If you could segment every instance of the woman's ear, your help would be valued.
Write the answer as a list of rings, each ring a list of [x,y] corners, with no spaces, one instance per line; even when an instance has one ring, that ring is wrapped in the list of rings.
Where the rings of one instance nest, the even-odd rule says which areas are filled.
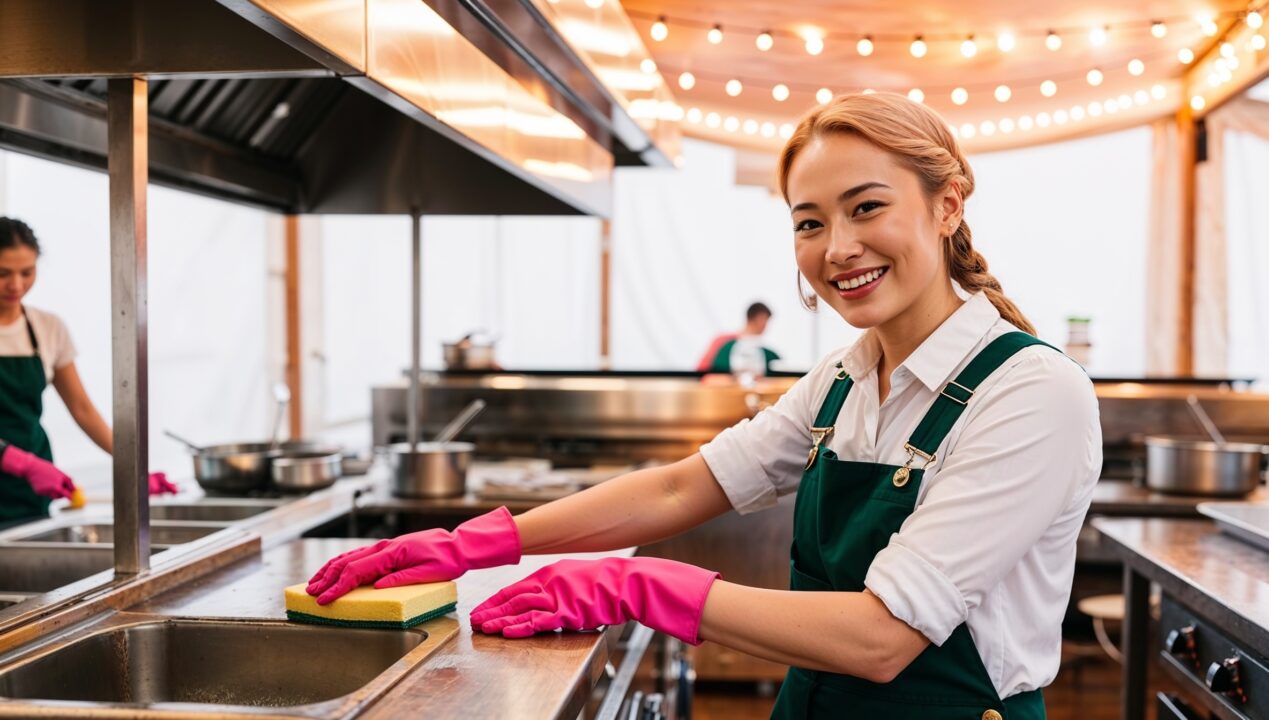
[[[937,205],[939,212],[938,219],[940,223],[940,228],[944,236],[951,236],[959,227],[963,216],[964,202],[959,184],[954,182],[948,184],[940,194]]]

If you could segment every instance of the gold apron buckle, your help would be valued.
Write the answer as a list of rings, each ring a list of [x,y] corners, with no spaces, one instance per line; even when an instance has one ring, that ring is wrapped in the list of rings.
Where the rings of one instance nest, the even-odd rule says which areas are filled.
[[[818,456],[819,452],[822,447],[833,434],[835,429],[832,425],[827,427],[810,427],[813,442],[813,446],[808,454],[808,458],[804,470],[809,470],[813,465]]]

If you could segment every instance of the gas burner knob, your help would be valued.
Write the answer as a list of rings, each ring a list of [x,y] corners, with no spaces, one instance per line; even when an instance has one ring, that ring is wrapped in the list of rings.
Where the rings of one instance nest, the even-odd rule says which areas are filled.
[[[1208,688],[1213,692],[1225,695],[1246,702],[1246,696],[1240,681],[1240,659],[1236,656],[1213,662],[1208,668],[1205,681]]]
[[[1195,628],[1192,624],[1170,631],[1165,640],[1165,648],[1168,653],[1179,660],[1187,660],[1197,667],[1198,657],[1195,638]]]

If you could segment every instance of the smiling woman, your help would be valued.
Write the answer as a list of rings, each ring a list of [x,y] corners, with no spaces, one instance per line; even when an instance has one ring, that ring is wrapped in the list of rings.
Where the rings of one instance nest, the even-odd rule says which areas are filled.
[[[974,178],[955,141],[934,112],[899,95],[841,95],[803,119],[782,155],[781,185],[792,212],[796,263],[818,297],[850,325],[867,331],[856,344],[830,353],[771,406],[674,464],[640,470],[513,517],[503,508],[449,530],[413,533],[331,559],[313,578],[307,590],[325,604],[361,585],[444,580],[530,554],[611,550],[671,537],[732,509],[744,514],[776,505],[778,497],[797,492],[789,591],[741,586],[692,565],[650,557],[557,562],[500,591],[471,612],[474,629],[511,638],[636,620],[692,644],[707,640],[791,666],[774,709],[776,718],[889,717],[937,720],[971,717],[1037,720],[1045,714],[1041,689],[1054,680],[1060,657],[1060,627],[1071,589],[1076,541],[1101,465],[1100,427],[1093,386],[1081,368],[1031,335],[1029,324],[986,269],[961,215]]]

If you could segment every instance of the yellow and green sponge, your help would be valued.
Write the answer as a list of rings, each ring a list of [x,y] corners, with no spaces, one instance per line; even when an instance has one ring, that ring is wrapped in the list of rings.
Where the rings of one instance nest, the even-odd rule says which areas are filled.
[[[316,598],[306,592],[306,584],[298,584],[285,588],[287,619],[298,622],[343,627],[397,629],[409,628],[455,610],[457,598],[456,584],[451,581],[378,589],[368,586],[355,589],[326,606],[317,605]]]

